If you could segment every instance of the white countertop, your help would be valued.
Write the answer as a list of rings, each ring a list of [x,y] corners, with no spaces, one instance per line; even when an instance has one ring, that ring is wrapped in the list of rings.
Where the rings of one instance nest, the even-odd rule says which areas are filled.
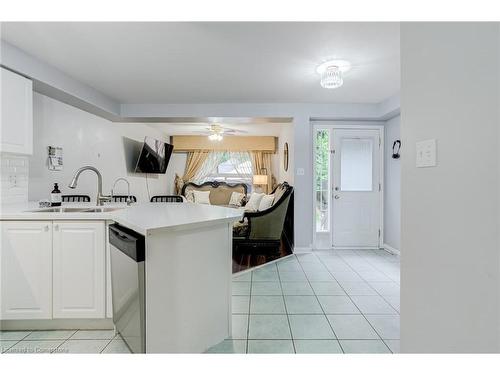
[[[107,209],[114,208],[115,210],[104,212],[45,212],[38,207],[38,201],[5,205],[0,208],[0,220],[112,220],[139,233],[146,235],[148,231],[164,229],[179,229],[193,227],[198,227],[202,225],[238,221],[242,216],[243,210],[216,206],[196,204],[187,202],[179,203],[136,203],[129,206],[122,204],[112,204],[101,206]],[[96,208],[95,204],[87,203],[65,203],[62,208]]]
[[[135,204],[125,209],[112,212],[113,220],[122,225],[144,235],[148,231],[162,229],[184,229],[190,227],[197,227],[208,223],[213,224],[219,222],[234,222],[242,218],[243,212],[242,210],[217,206],[198,204],[185,202],[181,203],[145,203]]]

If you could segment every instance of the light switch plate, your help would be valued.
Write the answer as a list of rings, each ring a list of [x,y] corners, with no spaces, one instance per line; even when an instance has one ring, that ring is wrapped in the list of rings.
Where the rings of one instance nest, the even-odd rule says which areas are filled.
[[[301,176],[305,174],[305,172],[304,168],[297,168],[296,173],[299,176]]]
[[[436,139],[431,139],[422,141],[416,143],[416,168],[429,167],[435,167],[437,164],[437,156],[436,158],[437,150]]]

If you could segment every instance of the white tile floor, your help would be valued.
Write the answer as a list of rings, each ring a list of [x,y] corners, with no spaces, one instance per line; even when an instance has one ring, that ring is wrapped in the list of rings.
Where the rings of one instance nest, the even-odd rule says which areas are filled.
[[[232,337],[209,349],[210,353],[399,353],[399,331],[400,271],[399,258],[382,250],[347,250],[343,251],[318,251],[311,254],[299,254],[288,257],[250,272],[233,276],[233,332]]]
[[[209,349],[211,353],[399,353],[399,258],[382,250],[350,250],[346,251],[318,251],[314,253],[293,255],[244,274],[236,275],[233,279],[233,328],[232,337]],[[130,353],[122,339],[111,330],[59,330],[55,331],[0,331],[1,353]]]
[[[67,353],[130,353],[129,349],[119,335],[115,335],[114,330],[52,330],[50,331],[0,331],[0,338],[1,352],[9,354],[12,353],[19,354],[26,353],[30,354]]]

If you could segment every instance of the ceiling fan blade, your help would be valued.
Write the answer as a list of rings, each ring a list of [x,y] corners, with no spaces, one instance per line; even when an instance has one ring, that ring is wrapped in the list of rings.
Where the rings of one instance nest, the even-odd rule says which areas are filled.
[[[228,128],[224,128],[224,133],[232,134],[237,133],[241,133],[243,134],[248,133],[247,131],[238,129]]]

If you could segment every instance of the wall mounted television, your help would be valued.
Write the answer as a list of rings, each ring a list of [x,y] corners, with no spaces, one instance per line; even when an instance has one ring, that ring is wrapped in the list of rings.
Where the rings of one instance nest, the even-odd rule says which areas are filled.
[[[146,136],[136,165],[135,172],[138,173],[145,173],[162,174],[166,173],[167,168],[173,149],[173,145],[150,137]]]

